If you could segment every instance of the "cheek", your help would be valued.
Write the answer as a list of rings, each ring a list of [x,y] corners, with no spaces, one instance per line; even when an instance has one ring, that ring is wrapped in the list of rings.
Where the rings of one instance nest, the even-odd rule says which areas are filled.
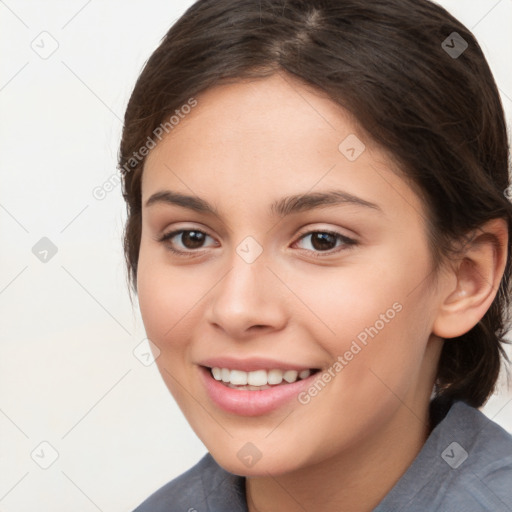
[[[173,267],[164,263],[159,255],[154,255],[141,244],[137,276],[137,282],[138,298],[141,314],[148,337],[158,345],[161,350],[167,350],[187,341],[181,335],[193,319],[194,306],[205,292],[200,280],[191,278],[183,269]]]
[[[190,344],[190,336],[198,320],[193,316],[197,308],[193,308],[205,291],[197,283],[198,279],[186,278],[183,273],[183,269],[174,269],[168,265],[141,245],[137,276],[137,285],[139,306],[147,337],[157,346],[160,352],[156,360],[157,367],[165,384],[187,417],[190,398],[184,390],[191,388],[189,369],[187,351]]]
[[[346,341],[355,338],[360,334],[362,339],[366,330],[377,323],[377,329],[381,332],[388,330],[390,325],[397,323],[397,318],[404,315],[396,312],[406,306],[409,299],[411,277],[405,273],[397,271],[393,266],[400,266],[400,262],[395,263],[395,259],[391,254],[387,259],[381,254],[370,262],[364,261],[355,262],[344,267],[334,268],[330,272],[325,268],[313,269],[308,272],[298,273],[294,276],[289,275],[289,279],[294,285],[294,290],[308,308],[306,318],[310,328],[315,331],[314,339],[323,339],[326,344],[331,347],[330,353],[337,352],[343,348]]]
[[[377,390],[395,389],[398,393],[403,394],[420,368],[428,339],[431,316],[429,309],[429,293],[425,278],[428,274],[430,263],[426,250],[403,251],[397,246],[381,252],[370,263],[362,261],[338,270],[331,275],[317,273],[295,281],[302,283],[297,292],[299,296],[307,298],[304,302],[311,306],[312,314],[308,314],[308,324],[312,339],[316,339],[335,362],[340,355],[344,360],[343,369],[335,373],[342,378],[335,379],[340,387],[353,389],[358,398],[375,396]]]

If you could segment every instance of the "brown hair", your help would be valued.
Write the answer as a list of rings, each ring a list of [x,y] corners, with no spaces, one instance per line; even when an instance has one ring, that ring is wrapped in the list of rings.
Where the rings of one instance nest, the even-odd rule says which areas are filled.
[[[439,5],[423,0],[199,0],[173,25],[146,64],[135,86],[126,110],[119,160],[128,215],[125,230],[124,247],[132,288],[136,291],[137,266],[141,232],[141,179],[145,158],[140,158],[139,150],[155,138],[156,129],[192,97],[214,85],[249,78],[265,77],[283,71],[322,91],[352,114],[369,137],[395,157],[401,171],[420,193],[428,211],[429,240],[435,266],[450,252],[450,242],[460,239],[490,219],[505,218],[509,227],[508,255],[505,272],[494,302],[481,321],[465,335],[445,341],[439,363],[435,391],[437,404],[461,399],[476,407],[485,403],[495,387],[500,368],[500,355],[507,359],[503,346],[508,325],[511,265],[512,206],[505,193],[509,185],[509,150],[503,110],[495,82],[481,49],[471,32]],[[449,54],[448,48],[455,48],[454,37],[468,45],[461,55]]]

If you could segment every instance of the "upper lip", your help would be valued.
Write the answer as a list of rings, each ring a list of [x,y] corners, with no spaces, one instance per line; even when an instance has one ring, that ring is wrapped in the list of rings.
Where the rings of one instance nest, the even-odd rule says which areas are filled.
[[[239,370],[248,372],[252,371],[261,370],[281,369],[282,370],[294,370],[299,371],[313,369],[314,367],[266,358],[251,358],[239,359],[231,357],[215,357],[202,360],[198,363],[199,365],[211,368],[215,367]]]

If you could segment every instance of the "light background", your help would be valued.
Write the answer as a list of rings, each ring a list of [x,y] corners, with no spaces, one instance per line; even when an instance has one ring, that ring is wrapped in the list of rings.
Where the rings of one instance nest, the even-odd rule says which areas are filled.
[[[76,0],[70,1],[0,0],[0,385],[0,508],[1,512],[53,511],[130,511],[156,489],[194,464],[206,451],[183,418],[153,365],[146,366],[132,353],[145,337],[136,304],[132,310],[127,291],[121,244],[124,212],[120,186],[114,186],[102,201],[94,198],[93,189],[117,178],[116,159],[124,109],[141,67],[174,21],[191,5],[192,1],[167,1]],[[512,116],[512,77],[509,63],[512,52],[512,0],[445,0],[440,3],[474,31],[490,63],[501,92],[509,124]],[[490,400],[483,412],[512,432],[512,395],[503,390]],[[59,251],[44,264],[31,251],[42,237],[48,237]],[[54,449],[59,457],[47,470],[39,466],[51,463]],[[59,45],[51,56],[44,54]]]

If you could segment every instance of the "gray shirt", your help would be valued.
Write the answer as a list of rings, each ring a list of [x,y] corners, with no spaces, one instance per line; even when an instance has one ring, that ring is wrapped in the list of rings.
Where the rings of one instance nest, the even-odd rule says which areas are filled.
[[[434,428],[420,452],[406,472],[372,512],[420,512],[431,511],[454,512],[477,512],[481,511],[512,512],[512,436],[478,410],[459,401],[454,403],[444,417]],[[247,512],[245,492],[245,478],[228,473],[217,464],[210,454],[206,454],[195,466],[158,490],[133,512]]]

